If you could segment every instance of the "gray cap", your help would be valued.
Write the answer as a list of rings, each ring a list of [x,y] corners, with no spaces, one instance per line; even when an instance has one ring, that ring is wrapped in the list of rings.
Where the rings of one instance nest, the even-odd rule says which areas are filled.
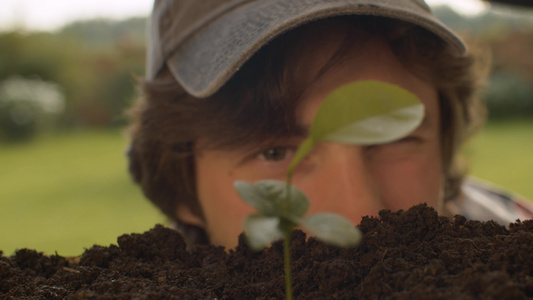
[[[147,55],[147,80],[154,79],[166,64],[177,80],[189,94],[199,98],[209,97],[226,83],[253,54],[268,42],[286,31],[312,21],[333,16],[350,15],[371,15],[387,17],[405,21],[422,27],[434,33],[461,53],[466,51],[464,43],[445,25],[432,14],[424,0],[156,0],[149,26],[149,41]]]

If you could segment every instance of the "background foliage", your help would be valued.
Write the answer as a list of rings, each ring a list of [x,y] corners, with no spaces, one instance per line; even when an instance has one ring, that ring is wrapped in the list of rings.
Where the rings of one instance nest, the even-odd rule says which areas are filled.
[[[136,78],[142,77],[144,68],[144,55],[145,51],[144,38],[145,19],[136,18],[123,21],[98,20],[79,22],[68,25],[57,33],[38,33],[8,32],[0,34],[0,83],[15,76],[23,78],[40,79],[44,81],[56,83],[61,87],[66,100],[64,113],[58,117],[57,129],[115,127],[125,124],[123,112],[135,97]],[[4,127],[0,131],[11,130]]]
[[[63,114],[57,117],[56,128],[74,128],[115,127],[125,125],[124,111],[136,97],[136,80],[143,77],[145,46],[144,38],[146,22],[145,18],[134,18],[121,21],[114,21],[102,19],[72,23],[54,33],[16,31],[0,33],[0,83],[13,77],[37,79],[60,85],[65,99],[65,108]],[[435,14],[450,26],[469,36],[475,36],[476,41],[493,52],[493,72],[484,98],[491,112],[490,119],[512,118],[518,116],[533,116],[533,19],[529,11],[510,14],[500,10],[490,10],[480,15],[473,17],[462,16],[446,6],[436,7]],[[5,124],[0,124],[0,138],[10,134],[5,132],[14,129]],[[35,129],[35,134],[43,132]]]

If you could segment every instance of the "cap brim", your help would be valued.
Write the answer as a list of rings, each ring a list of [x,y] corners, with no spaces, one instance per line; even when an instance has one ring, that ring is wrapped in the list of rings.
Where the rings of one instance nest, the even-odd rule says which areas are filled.
[[[466,50],[464,43],[445,25],[430,13],[426,4],[419,0],[339,0],[335,1],[303,0],[277,0],[275,1],[255,1],[242,5],[220,18],[214,21],[207,27],[190,38],[175,51],[166,61],[167,65],[175,77],[188,93],[198,98],[204,98],[210,96],[226,83],[253,54],[269,41],[289,30],[312,21],[334,16],[349,15],[372,15],[392,18],[402,20],[426,28],[463,54]]]

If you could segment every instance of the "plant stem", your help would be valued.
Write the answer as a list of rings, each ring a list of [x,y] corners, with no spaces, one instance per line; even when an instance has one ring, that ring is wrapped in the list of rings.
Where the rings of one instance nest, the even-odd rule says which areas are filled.
[[[284,203],[284,210],[287,212],[289,209],[291,194],[292,175],[292,174],[290,171],[287,175],[286,184],[285,189],[286,187],[286,195]]]
[[[293,300],[292,286],[291,271],[291,265],[290,244],[292,233],[292,225],[284,224],[289,226],[283,226],[285,233],[283,241],[284,262],[285,280],[286,300]],[[284,206],[285,211],[288,211],[290,203],[291,192],[292,171],[289,171],[287,175],[286,186],[286,194]]]
[[[292,288],[291,271],[290,252],[290,246],[291,234],[289,234],[284,237],[283,242],[284,259],[285,279],[286,300],[291,300],[293,299]]]

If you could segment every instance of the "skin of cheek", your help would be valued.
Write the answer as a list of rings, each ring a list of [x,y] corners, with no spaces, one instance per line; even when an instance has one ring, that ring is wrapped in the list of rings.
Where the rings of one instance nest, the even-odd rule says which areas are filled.
[[[414,205],[426,202],[431,207],[438,208],[442,178],[442,169],[439,156],[429,152],[422,155],[401,161],[384,164],[378,164],[373,167],[371,171],[371,176],[378,185],[387,208],[393,210],[406,209]]]
[[[374,162],[371,171],[371,175],[378,184],[387,208],[393,210],[405,209],[424,202],[438,210],[442,195],[444,178],[441,153],[440,130],[440,120],[437,96],[421,98],[433,100],[425,101],[426,115],[433,122],[428,122],[427,127],[414,135],[420,135],[424,141],[422,145],[418,145],[408,150],[409,145],[394,146],[382,153],[378,153],[376,159],[370,159]],[[396,153],[401,153],[407,151],[405,156]]]
[[[230,166],[231,162],[221,153],[217,151],[206,151],[196,156],[197,169],[197,181],[198,196],[207,222],[204,225],[212,244],[230,247],[237,245],[238,240],[238,236],[242,231],[242,226],[245,216],[254,212],[254,209],[241,200],[233,186],[234,182],[239,179],[239,174],[233,171]]]
[[[293,182],[295,186],[299,187],[309,198],[311,205],[307,214],[311,215],[316,213],[327,212],[339,214],[347,218],[356,224],[360,222],[362,216],[369,215],[376,215],[380,210],[385,208],[380,201],[379,193],[372,177],[368,175],[368,165],[365,161],[361,146],[353,145],[344,145],[332,143],[321,143],[300,168],[296,170]]]

